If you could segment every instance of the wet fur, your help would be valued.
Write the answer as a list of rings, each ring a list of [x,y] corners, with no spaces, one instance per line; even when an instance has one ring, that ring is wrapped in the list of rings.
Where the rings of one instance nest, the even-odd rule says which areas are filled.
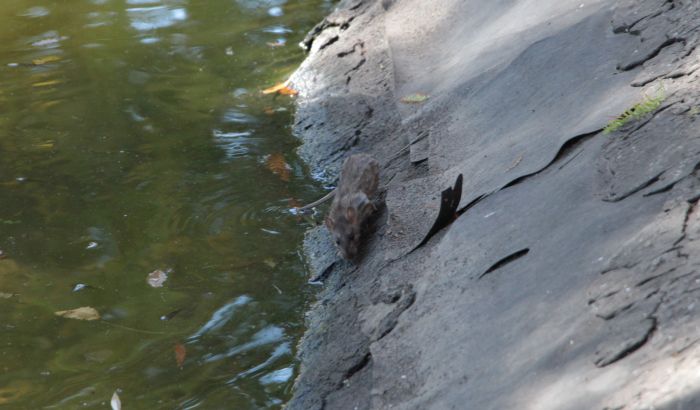
[[[365,154],[356,154],[347,158],[343,164],[336,193],[328,216],[325,222],[343,258],[351,260],[357,256],[361,243],[364,224],[376,209],[373,200],[378,188],[379,180],[379,164],[374,158]]]

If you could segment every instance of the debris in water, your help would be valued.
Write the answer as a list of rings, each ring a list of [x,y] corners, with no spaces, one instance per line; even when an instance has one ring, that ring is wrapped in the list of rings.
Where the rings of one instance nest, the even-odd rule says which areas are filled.
[[[77,292],[88,288],[90,286],[85,284],[79,283],[75,285],[72,290],[73,292]]]
[[[175,355],[177,366],[181,368],[183,367],[184,362],[186,355],[186,349],[184,345],[180,343],[177,343],[174,348]]]
[[[178,309],[160,317],[160,320],[165,321],[166,321],[170,320],[179,313],[180,313],[182,309]]]
[[[54,55],[50,55],[48,56],[32,60],[32,64],[33,64],[37,66],[46,64],[59,61],[61,60],[60,57]]]
[[[118,394],[118,390],[115,390],[112,397],[110,402],[112,410],[121,410],[122,408],[120,398]]]
[[[168,274],[172,273],[172,269],[166,269],[165,271],[158,269],[148,274],[147,278],[147,282],[150,286],[155,288],[162,287],[164,282],[168,279]]]
[[[89,321],[96,320],[100,319],[100,315],[98,311],[91,307],[81,307],[79,308],[70,310],[60,311],[55,312],[55,315],[71,319],[84,320]]]

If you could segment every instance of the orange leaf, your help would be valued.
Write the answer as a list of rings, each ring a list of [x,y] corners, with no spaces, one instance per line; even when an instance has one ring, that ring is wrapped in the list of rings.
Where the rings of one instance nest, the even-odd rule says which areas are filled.
[[[186,355],[186,349],[184,345],[180,343],[177,343],[174,348],[176,361],[178,367],[182,368]]]
[[[291,88],[288,85],[289,80],[278,84],[269,88],[263,90],[262,93],[267,94],[278,93],[282,95],[294,95],[298,94],[298,91]]]
[[[280,153],[276,153],[268,156],[266,162],[266,166],[270,171],[279,176],[281,180],[287,182],[290,180],[291,168],[286,162],[283,155]]]

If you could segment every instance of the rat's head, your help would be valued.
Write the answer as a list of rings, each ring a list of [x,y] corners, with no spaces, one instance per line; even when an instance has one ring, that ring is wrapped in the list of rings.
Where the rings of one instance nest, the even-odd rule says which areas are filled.
[[[366,208],[372,204],[364,193],[357,193],[341,201],[341,212],[337,212],[326,218],[326,225],[332,234],[335,243],[344,259],[352,260],[357,256],[360,246],[362,226],[367,210]]]

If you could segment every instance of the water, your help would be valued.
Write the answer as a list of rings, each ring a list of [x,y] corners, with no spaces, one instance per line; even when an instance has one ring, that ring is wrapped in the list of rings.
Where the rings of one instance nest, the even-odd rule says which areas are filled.
[[[297,142],[290,133],[292,103],[288,96],[262,96],[259,90],[285,78],[304,56],[295,44],[332,6],[326,0],[75,0],[4,0],[0,20],[0,252],[0,407],[18,409],[59,408],[107,408],[116,390],[125,409],[224,408],[278,408],[288,398],[297,369],[294,349],[303,329],[303,314],[309,291],[299,250],[304,223],[284,211],[291,206],[314,198],[320,193],[293,152]],[[87,321],[58,317],[53,312],[91,306],[101,314],[101,320]],[[146,279],[156,269],[170,274],[161,288],[150,287]]]

